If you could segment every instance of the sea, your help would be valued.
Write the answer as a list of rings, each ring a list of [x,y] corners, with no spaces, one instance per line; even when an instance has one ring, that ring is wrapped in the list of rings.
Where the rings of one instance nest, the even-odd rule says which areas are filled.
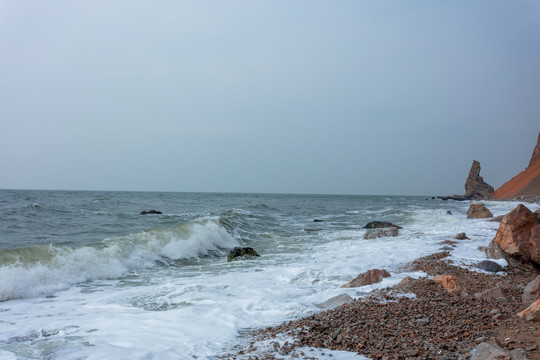
[[[407,264],[416,258],[440,251],[442,241],[452,239],[457,233],[465,232],[470,240],[458,241],[450,256],[462,266],[472,266],[486,257],[477,247],[486,246],[494,236],[499,224],[486,219],[466,220],[466,213],[471,202],[444,201],[427,196],[374,196],[153,192],[42,191],[0,190],[0,359],[224,359],[238,346],[250,343],[249,332],[322,311],[317,305],[342,293],[359,299],[377,288],[392,286],[407,276],[420,277],[426,274],[408,272]],[[340,287],[361,273],[373,268],[386,269],[392,275],[381,283],[361,288],[345,289]],[[370,221],[388,221],[403,227],[398,236],[366,240],[364,226]],[[366,359],[353,353],[305,349],[306,353],[321,359]],[[260,256],[227,262],[228,251],[239,246],[253,248]],[[511,211],[518,203],[485,201],[485,205],[497,216]],[[139,214],[149,210],[159,210],[162,214]],[[259,344],[259,354],[264,356],[264,344]],[[527,204],[532,211],[539,206]]]

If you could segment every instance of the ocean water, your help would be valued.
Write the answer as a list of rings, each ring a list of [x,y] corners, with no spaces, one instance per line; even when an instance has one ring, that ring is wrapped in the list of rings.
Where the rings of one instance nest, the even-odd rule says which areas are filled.
[[[315,305],[344,292],[358,299],[374,288],[394,285],[405,276],[422,276],[403,272],[405,263],[439,250],[443,240],[451,239],[456,233],[466,232],[471,241],[461,241],[451,255],[466,266],[485,258],[477,247],[486,245],[494,236],[498,223],[481,220],[465,220],[470,202],[436,201],[429,197],[379,196],[283,195],[250,194],[39,191],[0,190],[0,359],[219,359],[235,345],[248,341],[244,335],[250,330],[276,324],[319,311]],[[340,289],[343,284],[370,268],[385,268],[393,275],[379,284],[357,289]],[[375,220],[384,220],[403,226],[398,237],[364,240],[364,224]],[[226,260],[228,251],[236,246],[252,246],[262,257],[230,262]],[[484,202],[495,216],[505,214],[518,204],[511,202]],[[355,354],[339,352],[331,358],[360,359]],[[140,215],[141,210],[161,210],[163,215]]]

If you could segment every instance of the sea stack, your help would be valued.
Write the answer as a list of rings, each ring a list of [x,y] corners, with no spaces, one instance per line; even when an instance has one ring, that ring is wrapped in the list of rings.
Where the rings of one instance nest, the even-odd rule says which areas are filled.
[[[495,191],[492,195],[493,198],[499,200],[509,200],[513,199],[528,200],[534,200],[540,198],[540,133],[539,133],[537,142],[532,154],[528,167],[523,171],[508,181]]]
[[[466,193],[465,193],[464,197],[470,199],[484,199],[490,197],[494,191],[493,187],[485,182],[480,174],[481,167],[480,166],[480,162],[474,159],[469,173],[469,174],[469,175],[466,181],[465,186]]]

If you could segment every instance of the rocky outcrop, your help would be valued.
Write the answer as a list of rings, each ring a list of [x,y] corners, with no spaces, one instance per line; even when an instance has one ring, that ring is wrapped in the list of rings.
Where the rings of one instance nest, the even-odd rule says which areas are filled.
[[[471,204],[467,212],[467,219],[474,219],[489,218],[493,217],[493,214],[482,204]]]
[[[489,198],[494,191],[494,188],[490,185],[484,182],[483,177],[479,175],[481,170],[480,163],[474,159],[467,179],[465,185],[465,189],[466,191],[464,197],[469,198],[480,199]]]
[[[516,208],[506,215],[501,222],[495,237],[491,242],[488,249],[487,255],[492,258],[505,257],[511,265],[516,265],[516,261],[520,263],[529,264],[540,266],[540,220],[528,208],[520,203]]]
[[[530,160],[528,167],[532,166],[533,164],[539,160],[540,160],[540,132],[538,135],[537,143],[534,149],[533,148],[533,153]]]
[[[359,275],[354,279],[341,287],[346,288],[352,288],[356,287],[365,286],[381,282],[384,278],[392,276],[385,270],[376,269],[372,269],[368,271]]]
[[[249,247],[235,247],[234,249],[229,252],[228,256],[227,261],[230,262],[237,258],[242,257],[260,257],[260,256],[253,248]]]
[[[498,200],[521,199],[534,200],[540,199],[540,134],[539,132],[538,140],[527,168],[523,171],[505,183],[492,194],[493,198]]]
[[[456,200],[461,201],[465,200],[486,199],[490,198],[495,189],[492,186],[483,181],[483,177],[479,175],[481,170],[480,163],[474,159],[465,183],[465,194],[463,195],[441,196],[437,197],[443,200]]]

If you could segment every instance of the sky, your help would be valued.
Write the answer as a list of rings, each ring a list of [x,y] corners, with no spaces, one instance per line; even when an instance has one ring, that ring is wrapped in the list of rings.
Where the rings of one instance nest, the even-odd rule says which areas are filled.
[[[405,195],[440,195],[463,194],[465,181],[473,160],[480,160],[484,180],[496,188],[527,167],[540,129],[540,1],[443,1],[283,0],[208,1],[159,0],[25,1],[0,0],[0,189],[44,189]]]

